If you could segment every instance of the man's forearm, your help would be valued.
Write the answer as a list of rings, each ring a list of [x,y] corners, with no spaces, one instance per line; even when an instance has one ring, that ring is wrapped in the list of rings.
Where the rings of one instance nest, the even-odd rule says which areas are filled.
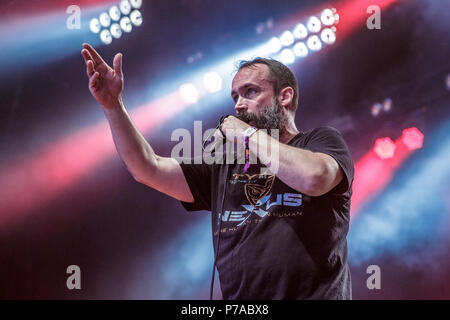
[[[269,168],[276,168],[276,172],[274,172],[279,179],[297,191],[310,195],[314,195],[317,186],[321,181],[321,177],[324,175],[327,168],[325,163],[311,151],[297,148],[281,143],[261,130],[259,130],[250,138],[250,148],[253,153],[256,153],[260,161]],[[276,148],[279,150],[272,150]]]
[[[141,181],[155,169],[157,165],[157,157],[150,145],[136,128],[126,110],[121,98],[113,105],[104,107],[103,110],[107,119],[108,119],[111,131],[116,148],[121,158],[126,165],[129,171],[136,180]]]

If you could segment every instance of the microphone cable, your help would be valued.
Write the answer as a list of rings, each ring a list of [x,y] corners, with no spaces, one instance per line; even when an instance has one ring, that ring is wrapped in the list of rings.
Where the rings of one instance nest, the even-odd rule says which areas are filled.
[[[217,131],[217,129],[221,132],[223,140],[224,138],[225,140],[225,135],[221,128],[221,125],[224,119],[230,115],[226,115],[221,117],[218,124],[215,128]],[[211,137],[215,131],[213,133],[212,131],[204,141],[203,140],[202,149],[206,153],[205,146],[207,142]]]
[[[210,286],[210,300],[213,300],[214,283],[215,279],[215,273],[217,261],[220,245],[220,239],[222,223],[222,212],[224,208],[224,203],[227,186],[229,173],[229,167],[227,166],[225,167],[226,173],[224,192],[222,198],[221,208],[219,209],[221,210],[218,214],[218,232],[216,244],[215,248],[216,248],[214,256],[212,275]],[[223,121],[228,115],[221,117],[218,124],[215,129],[219,129],[222,134],[222,136],[225,140],[225,135],[221,129],[221,125]],[[204,147],[206,142],[211,137],[212,133],[204,140],[202,147],[204,152],[205,151]],[[214,236],[214,227],[213,229],[213,238]]]
[[[222,214],[224,207],[225,193],[226,195],[227,186],[229,175],[229,168],[227,165],[226,170],[226,177],[225,181],[224,192],[222,197],[221,210],[218,214],[218,232],[216,246],[216,251],[215,251],[213,267],[212,276],[210,287],[210,300],[213,300],[213,295],[215,276],[215,272],[220,245],[220,241],[222,222]],[[214,237],[214,233],[213,231],[213,235]]]

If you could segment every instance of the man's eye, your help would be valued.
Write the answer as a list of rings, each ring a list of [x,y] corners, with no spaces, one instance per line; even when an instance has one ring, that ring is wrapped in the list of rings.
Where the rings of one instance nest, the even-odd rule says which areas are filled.
[[[247,95],[252,95],[256,93],[256,90],[252,88],[249,88],[247,91]]]

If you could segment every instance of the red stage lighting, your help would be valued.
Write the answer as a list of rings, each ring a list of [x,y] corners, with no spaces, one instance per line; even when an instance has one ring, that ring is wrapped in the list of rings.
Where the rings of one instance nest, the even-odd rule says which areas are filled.
[[[402,136],[401,138],[403,142],[407,147],[410,150],[415,150],[421,148],[423,144],[424,135],[415,127],[411,127],[413,128],[409,128],[402,131]]]
[[[382,159],[388,159],[393,157],[396,147],[395,143],[390,139],[390,138],[387,137],[383,138],[379,138],[375,141],[374,150],[377,155]]]
[[[55,141],[44,149],[38,150],[26,156],[18,156],[10,162],[0,164],[0,230],[15,221],[19,221],[29,213],[44,206],[49,202],[62,194],[87,174],[96,168],[116,152],[106,119],[96,125],[91,126]],[[178,92],[173,92],[147,104],[133,109],[130,113],[136,127],[142,132],[149,132],[175,116],[189,106],[184,103]]]

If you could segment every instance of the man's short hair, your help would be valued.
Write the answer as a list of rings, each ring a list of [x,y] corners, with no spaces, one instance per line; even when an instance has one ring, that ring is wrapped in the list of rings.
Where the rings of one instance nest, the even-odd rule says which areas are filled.
[[[277,95],[286,87],[292,87],[294,91],[292,103],[290,110],[295,113],[298,107],[299,93],[298,84],[296,79],[294,75],[290,69],[282,63],[276,60],[258,57],[251,60],[241,60],[238,66],[238,71],[244,68],[251,67],[257,64],[263,64],[267,65],[270,71],[270,75],[271,79],[269,79],[272,83],[275,96]]]

